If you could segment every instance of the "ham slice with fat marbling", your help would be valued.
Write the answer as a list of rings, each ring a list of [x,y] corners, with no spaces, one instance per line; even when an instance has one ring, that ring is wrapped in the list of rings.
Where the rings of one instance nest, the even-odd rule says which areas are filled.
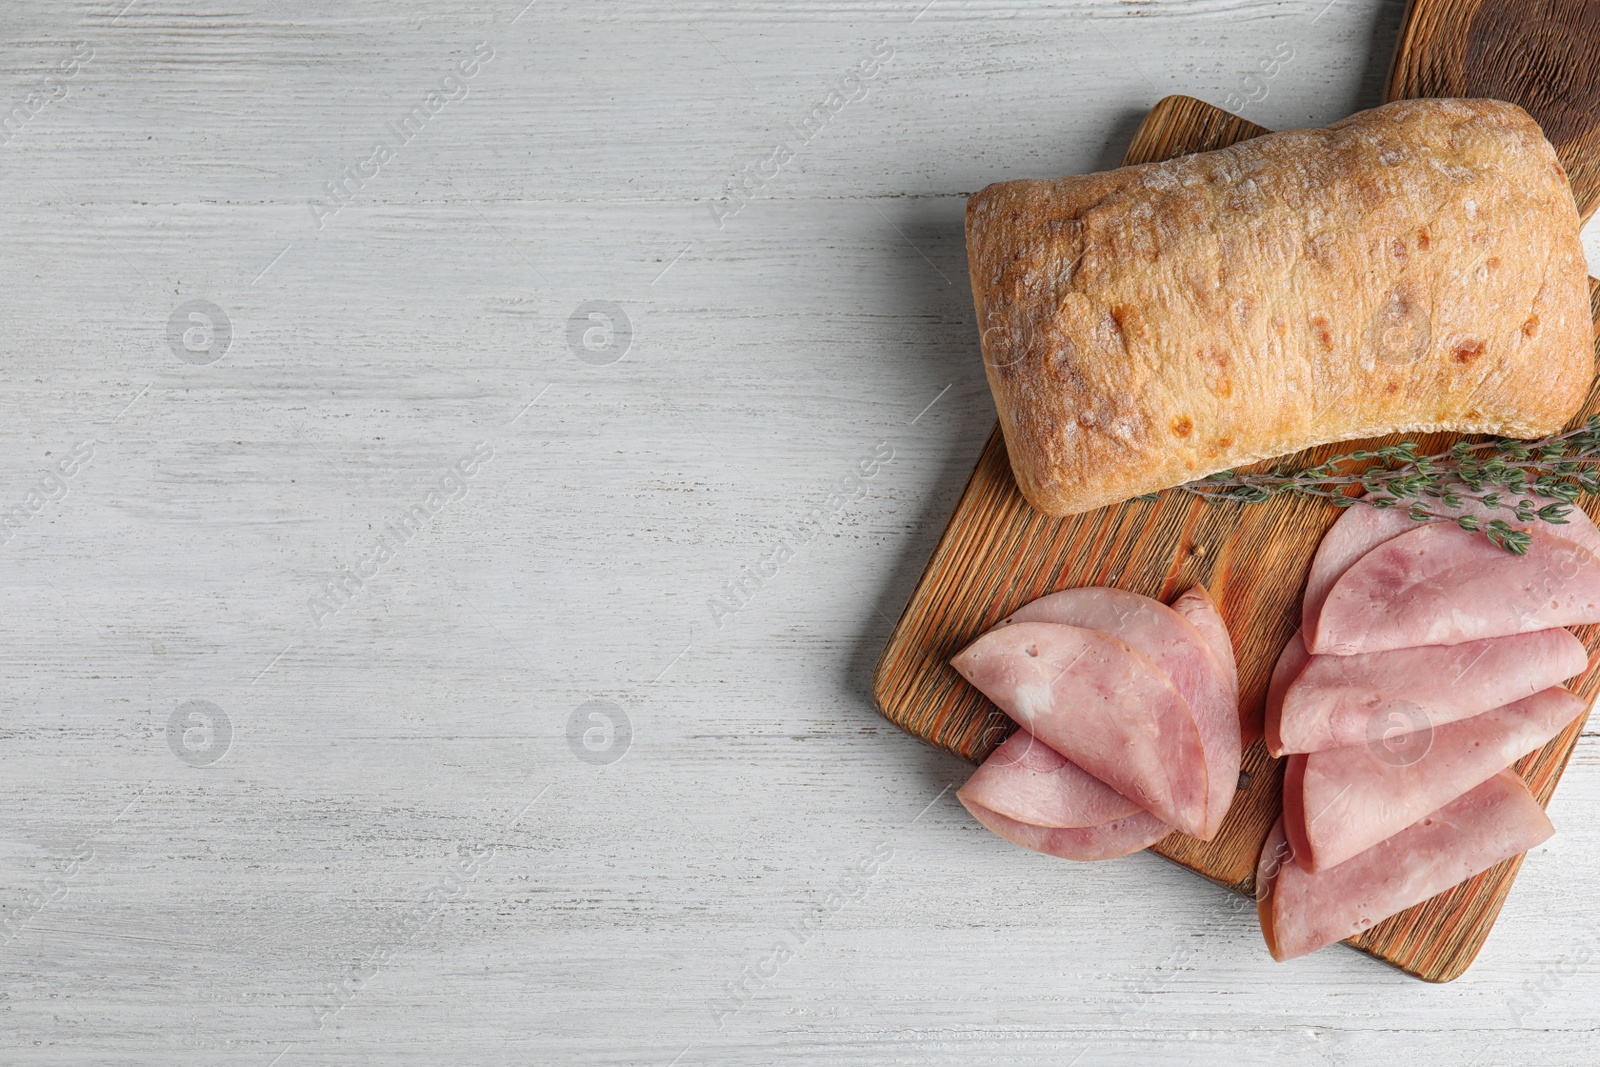
[[[1534,529],[1526,555],[1517,556],[1489,542],[1483,535],[1445,524],[1430,524],[1380,544],[1348,568],[1331,589],[1322,608],[1315,639],[1308,639],[1311,653],[1347,655],[1422,645],[1444,645],[1600,620],[1600,559],[1575,543]]]
[[[1199,730],[1184,698],[1157,664],[1119,639],[1087,628],[1055,623],[1020,622],[987,632],[952,659],[952,666],[1015,721],[1078,766],[1172,826],[1199,838],[1207,826],[1208,777]]]
[[[1265,940],[1274,958],[1281,961],[1301,956],[1358,933],[1548,839],[1555,829],[1521,779],[1509,771],[1503,771],[1391,837],[1343,863],[1313,874],[1284,859],[1286,851],[1282,819],[1272,830],[1262,850],[1257,873],[1258,911]]]
[[[1307,579],[1302,601],[1302,627],[1308,643],[1313,642],[1317,633],[1318,620],[1328,592],[1348,568],[1374,547],[1423,525],[1411,519],[1404,508],[1381,508],[1358,504],[1347,507],[1320,542]],[[1426,501],[1429,510],[1449,514],[1468,514],[1484,520],[1499,518],[1518,530],[1537,530],[1572,541],[1600,558],[1600,530],[1581,508],[1571,507],[1566,524],[1557,524],[1535,519],[1530,522],[1518,521],[1504,508],[1488,509],[1475,500],[1464,499],[1459,508],[1450,508],[1441,501]]]
[[[1583,643],[1563,628],[1550,629],[1447,645],[1428,645],[1346,656],[1311,656],[1278,696],[1279,711],[1272,753],[1318,752],[1350,745],[1364,745],[1380,736],[1431,726],[1437,727],[1537,694],[1582,672],[1588,661]]]
[[[1335,750],[1291,756],[1284,775],[1283,826],[1299,865],[1314,872],[1338,865],[1391,836],[1488,779],[1524,755],[1544,745],[1588,709],[1586,703],[1564,688],[1552,688],[1513,703],[1449,724]]]
[[[1209,840],[1217,831],[1236,793],[1242,746],[1239,718],[1237,677],[1226,627],[1202,586],[1180,597],[1185,609],[1212,631],[1210,637],[1174,607],[1131,591],[1107,587],[1086,587],[1061,591],[1032,601],[1004,619],[1002,626],[1025,622],[1059,623],[1095,630],[1115,637],[1154,662],[1169,678],[1185,700],[1198,728],[1206,763],[1210,791],[1204,838]],[[1227,666],[1221,662],[1213,640],[1226,647]]]
[[[956,793],[959,800],[981,824],[1013,844],[1075,861],[1113,858],[1139,851],[1172,832],[1172,828],[1035,738],[1027,730],[1019,729],[1006,740]]]

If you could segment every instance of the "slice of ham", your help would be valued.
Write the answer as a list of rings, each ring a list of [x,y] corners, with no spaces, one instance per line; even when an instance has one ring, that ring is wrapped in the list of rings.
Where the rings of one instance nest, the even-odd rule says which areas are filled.
[[[1302,602],[1302,626],[1308,643],[1314,643],[1320,614],[1328,592],[1349,567],[1378,545],[1420,527],[1403,509],[1382,509],[1366,505],[1355,505],[1346,508],[1320,542],[1308,576]],[[1503,519],[1516,529],[1537,530],[1572,541],[1600,558],[1600,530],[1581,508],[1572,507],[1566,524],[1555,524],[1537,520],[1525,523],[1515,520],[1506,509],[1489,509],[1474,500],[1463,500],[1461,507],[1452,510],[1439,501],[1428,501],[1428,510],[1448,514],[1469,514],[1481,519]]]
[[[1027,730],[1017,730],[985,762],[956,794],[959,800],[980,824],[1016,845],[1071,860],[1111,859],[1138,851],[1173,832],[1170,827],[1033,737]]]
[[[1494,545],[1482,535],[1444,524],[1431,524],[1396,537],[1375,548],[1349,567],[1333,586],[1323,606],[1316,636],[1307,647],[1314,654],[1349,655],[1422,645],[1445,645],[1600,620],[1600,558],[1570,541],[1534,530],[1526,554],[1520,557]]]
[[[1555,829],[1519,776],[1503,771],[1391,837],[1343,863],[1313,874],[1284,859],[1286,839],[1282,819],[1273,829],[1262,850],[1257,873],[1258,912],[1266,942],[1275,959],[1283,961],[1306,954],[1358,933],[1548,839]]]
[[[1463,794],[1549,741],[1588,709],[1585,702],[1564,688],[1553,688],[1467,719],[1373,743],[1292,757],[1284,783],[1284,825],[1299,865],[1315,873],[1345,862]]]
[[[1260,736],[1261,728],[1259,720],[1252,716],[1247,722],[1245,710],[1240,706],[1237,664],[1231,636],[1221,613],[1209,592],[1203,585],[1197,585],[1177,599],[1171,609],[1187,620],[1199,632],[1216,659],[1229,690],[1229,705],[1234,708],[1241,735],[1241,750]]]
[[[1059,828],[1039,826],[1013,820],[975,803],[963,800],[965,806],[978,822],[1005,840],[1031,850],[1071,860],[1088,861],[1116,858],[1138,852],[1171,833],[1173,829],[1146,810],[1101,825],[1078,828]]]
[[[1036,599],[1010,615],[1001,625],[1031,622],[1066,624],[1098,631],[1119,639],[1163,669],[1187,704],[1199,730],[1210,790],[1207,819],[1202,837],[1209,840],[1217,831],[1236,793],[1242,746],[1238,709],[1238,688],[1226,626],[1202,588],[1184,595],[1184,609],[1201,619],[1214,636],[1210,638],[1175,609],[1140,594],[1110,587],[1087,587],[1065,590]],[[1221,662],[1211,640],[1215,639],[1227,646],[1228,668]]]
[[[1040,827],[1057,828],[1079,828],[1096,826],[1139,813],[1142,808],[1034,737],[1025,729],[1019,729],[998,747],[958,791],[957,796],[969,809],[975,804],[1010,819]]]
[[[1280,696],[1274,754],[1321,751],[1370,742],[1376,738],[1430,726],[1438,727],[1536,694],[1584,671],[1588,657],[1582,642],[1565,629],[1555,628],[1450,645],[1426,645],[1366,654],[1310,657]]]
[[[991,630],[951,660],[957,671],[1027,730],[1086,771],[1174,827],[1197,837],[1204,835],[1207,819],[1208,777],[1199,731],[1189,706],[1163,670],[1121,640],[1088,628],[1052,623],[1021,622]]]
[[[1289,688],[1308,664],[1310,657],[1305,648],[1301,631],[1295,631],[1280,654],[1269,681],[1264,710],[1264,737],[1267,749],[1274,756],[1282,756],[1285,752],[1282,734],[1282,715],[1284,698]]]
[[[1286,758],[1282,788],[1281,813],[1279,822],[1283,836],[1287,839],[1291,862],[1297,863],[1304,869],[1310,870],[1304,857],[1309,853],[1309,845],[1305,834],[1308,821],[1304,804],[1304,788],[1305,772],[1308,756],[1304,754],[1291,754]]]

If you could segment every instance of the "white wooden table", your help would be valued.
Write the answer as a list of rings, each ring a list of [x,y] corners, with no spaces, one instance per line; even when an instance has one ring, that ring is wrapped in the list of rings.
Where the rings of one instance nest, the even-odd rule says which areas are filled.
[[[0,1063],[66,1065],[1187,1063],[1593,1064],[1600,973],[1600,749],[1586,736],[1552,809],[1561,834],[1530,857],[1488,948],[1464,980],[1431,988],[1342,948],[1275,966],[1250,914],[1213,887],[1151,855],[1080,867],[1011,848],[967,819],[949,791],[968,769],[882,722],[868,699],[870,670],[994,418],[975,347],[961,229],[964,196],[992,180],[1113,165],[1143,110],[1164,93],[1193,93],[1274,127],[1321,124],[1376,101],[1401,6],[1367,0],[1003,3],[975,0],[353,2],[297,0],[8,0],[0,53],[0,268],[5,380],[0,486]]]

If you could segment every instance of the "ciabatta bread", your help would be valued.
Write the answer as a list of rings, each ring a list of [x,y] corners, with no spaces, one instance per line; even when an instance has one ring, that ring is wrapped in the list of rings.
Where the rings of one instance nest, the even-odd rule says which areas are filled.
[[[1582,403],[1594,373],[1593,330],[1577,211],[1564,172],[1536,123],[1516,105],[1487,100],[1416,100],[1391,103],[1321,129],[1271,133],[1222,150],[1086,176],[993,184],[968,200],[966,225],[971,276],[987,371],[1018,484],[1032,505],[1055,516],[1075,513],[1313,445],[1398,431],[1452,430],[1532,437],[1556,431]]]

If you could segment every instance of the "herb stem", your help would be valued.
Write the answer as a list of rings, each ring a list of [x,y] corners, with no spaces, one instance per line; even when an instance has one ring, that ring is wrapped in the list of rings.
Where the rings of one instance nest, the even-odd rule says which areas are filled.
[[[1213,503],[1230,502],[1255,503],[1283,495],[1322,499],[1341,507],[1363,504],[1380,508],[1403,508],[1415,522],[1450,521],[1469,531],[1482,532],[1492,543],[1518,554],[1526,552],[1532,539],[1527,527],[1536,521],[1564,524],[1581,493],[1600,494],[1600,414],[1580,426],[1531,442],[1497,436],[1476,442],[1460,442],[1445,452],[1419,456],[1413,442],[1350,452],[1299,470],[1284,465],[1265,472],[1223,471],[1176,487]],[[1490,514],[1504,510],[1521,528],[1503,518],[1483,518],[1467,502]],[[1352,487],[1364,490],[1359,496],[1349,493]]]

